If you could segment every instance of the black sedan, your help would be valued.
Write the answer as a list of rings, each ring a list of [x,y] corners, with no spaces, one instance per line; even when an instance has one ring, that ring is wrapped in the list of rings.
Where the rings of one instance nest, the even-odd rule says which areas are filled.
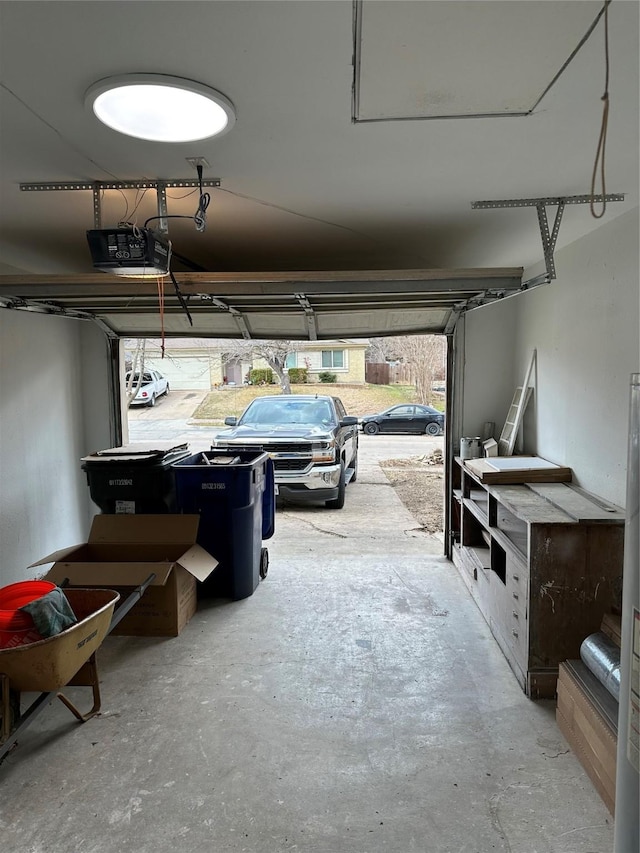
[[[444,414],[429,406],[417,404],[401,404],[390,408],[378,414],[365,416],[359,419],[360,424],[364,433],[371,435],[381,432],[388,433],[425,433],[432,436],[441,435],[444,430]]]

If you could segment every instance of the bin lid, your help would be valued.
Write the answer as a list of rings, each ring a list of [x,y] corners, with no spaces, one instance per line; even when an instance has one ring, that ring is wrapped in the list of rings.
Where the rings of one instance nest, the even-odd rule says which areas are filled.
[[[188,444],[186,443],[176,445],[170,442],[154,442],[154,445],[134,444],[97,451],[80,459],[83,463],[98,464],[120,462],[131,462],[143,464],[150,464],[176,460],[188,455]]]

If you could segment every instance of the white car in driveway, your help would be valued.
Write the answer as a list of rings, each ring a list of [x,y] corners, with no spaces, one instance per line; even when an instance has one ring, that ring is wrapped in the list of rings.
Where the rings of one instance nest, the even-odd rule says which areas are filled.
[[[126,387],[131,393],[136,392],[134,397],[129,401],[129,406],[142,405],[153,407],[158,397],[168,394],[169,390],[169,381],[161,374],[155,370],[145,370],[140,377],[139,373],[132,375],[131,371],[127,373],[125,377]]]

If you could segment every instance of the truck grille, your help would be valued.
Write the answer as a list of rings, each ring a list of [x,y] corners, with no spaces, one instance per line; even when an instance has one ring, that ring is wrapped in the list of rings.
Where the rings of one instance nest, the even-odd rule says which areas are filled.
[[[306,454],[310,459],[312,447],[311,443],[302,444],[298,443],[261,443],[260,445],[264,451],[269,453]]]
[[[305,472],[313,465],[313,442],[263,442],[250,445],[255,449],[259,448],[271,455],[275,472]],[[230,442],[227,446],[231,448],[238,445]]]
[[[307,470],[312,463],[312,447],[311,443],[304,444],[298,443],[287,443],[271,442],[262,445],[263,450],[271,455],[275,472],[303,472]]]
[[[293,459],[289,458],[281,459],[275,458],[273,461],[275,471],[285,472],[284,471],[290,472],[303,471],[309,466],[310,462],[309,458],[301,459]]]

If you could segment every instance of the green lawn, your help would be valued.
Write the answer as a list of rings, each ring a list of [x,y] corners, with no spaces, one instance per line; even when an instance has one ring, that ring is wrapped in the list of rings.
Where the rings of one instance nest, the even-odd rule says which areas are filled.
[[[361,416],[378,412],[388,407],[399,403],[416,401],[414,386],[390,385],[368,385],[352,387],[326,383],[317,384],[292,385],[292,394],[328,394],[340,397],[349,415]],[[193,418],[210,422],[215,425],[223,423],[226,416],[239,416],[255,397],[281,393],[278,385],[266,386],[230,386],[210,392],[193,414]],[[433,407],[443,410],[444,406],[444,395],[434,395]]]

